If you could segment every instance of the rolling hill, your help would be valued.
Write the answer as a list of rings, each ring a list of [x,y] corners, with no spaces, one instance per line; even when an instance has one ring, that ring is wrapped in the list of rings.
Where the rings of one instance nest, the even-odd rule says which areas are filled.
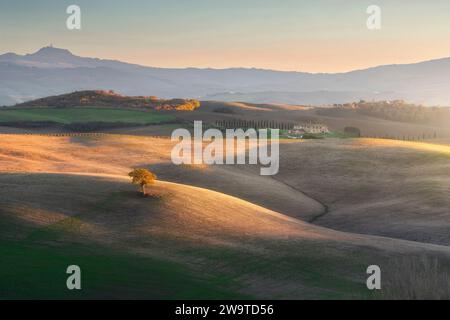
[[[405,143],[371,139],[363,140],[292,142],[283,143],[280,175],[274,178],[259,176],[257,168],[250,166],[175,166],[170,163],[171,141],[167,139],[113,135],[86,135],[74,134],[63,137],[31,135],[0,135],[0,251],[3,255],[0,297],[33,298],[178,298],[182,299],[229,298],[308,299],[365,298],[445,298],[450,293],[443,275],[450,270],[450,252],[445,230],[449,229],[447,213],[437,210],[448,207],[446,196],[449,151],[447,146],[419,143]],[[162,180],[148,189],[151,197],[143,198],[125,175],[134,166],[151,167]],[[53,275],[75,261],[89,270],[83,290],[76,293],[66,291],[63,271],[56,281]],[[374,263],[383,267],[383,296],[369,294],[365,288],[366,267]],[[431,183],[438,174],[443,180],[437,184]],[[389,176],[396,177],[401,187],[389,180]],[[397,204],[391,201],[395,194],[399,196]],[[366,184],[353,182],[365,178]],[[334,156],[323,158],[324,151]],[[421,206],[422,211],[410,211]],[[388,161],[391,169],[384,168]],[[350,230],[355,233],[333,230]],[[407,160],[408,169],[402,165]]]
[[[259,176],[259,167],[250,165],[234,166],[176,166],[171,163],[170,153],[174,143],[168,139],[112,135],[74,135],[63,137],[27,135],[4,135],[1,144],[0,160],[3,172],[99,173],[125,176],[132,167],[146,166],[152,168],[163,180],[205,188],[237,197],[289,216],[339,230],[378,235],[436,244],[449,245],[450,239],[446,231],[450,223],[448,195],[449,185],[448,180],[450,151],[448,146],[425,143],[372,139],[329,139],[321,141],[282,141],[280,148],[280,173],[272,178]]]
[[[13,107],[18,108],[43,107],[63,108],[70,107],[83,107],[87,106],[92,107],[119,108],[126,108],[150,110],[175,110],[192,111],[201,106],[198,101],[190,99],[176,99],[166,100],[151,96],[141,96],[133,97],[121,95],[112,91],[90,90],[92,91],[81,91],[38,99],[18,104]]]
[[[1,272],[9,277],[2,277],[0,297],[33,298],[144,298],[148,299],[237,298],[315,299],[346,298],[377,298],[365,291],[364,270],[373,260],[382,265],[386,274],[404,259],[420,266],[423,251],[440,260],[450,257],[449,248],[390,239],[347,234],[320,228],[226,195],[184,185],[159,182],[148,191],[158,197],[142,198],[126,178],[116,176],[83,174],[0,174],[1,203],[0,218],[1,223],[0,250],[4,255]],[[65,289],[63,277],[52,275],[67,264],[76,263],[88,272],[81,292],[71,292]],[[386,287],[395,292],[395,288],[386,281]],[[10,273],[10,265],[14,265],[14,273]],[[29,274],[30,264],[34,272]],[[48,279],[55,284],[49,286]]]

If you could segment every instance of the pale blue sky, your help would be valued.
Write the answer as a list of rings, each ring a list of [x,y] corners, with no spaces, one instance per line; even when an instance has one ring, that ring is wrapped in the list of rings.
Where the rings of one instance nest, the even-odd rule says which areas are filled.
[[[317,0],[311,1],[291,0],[150,0],[107,1],[103,0],[45,0],[41,1],[13,0],[0,0],[0,53],[11,51],[22,53],[28,53],[50,43],[70,50],[78,55],[117,59],[145,65],[168,67],[251,67],[318,72],[336,72],[356,69],[383,64],[412,62],[450,56],[450,0],[419,0]],[[78,4],[82,11],[82,31],[70,31],[65,28],[66,9],[69,4]],[[380,5],[382,12],[382,28],[379,32],[366,29],[366,8],[372,4]]]

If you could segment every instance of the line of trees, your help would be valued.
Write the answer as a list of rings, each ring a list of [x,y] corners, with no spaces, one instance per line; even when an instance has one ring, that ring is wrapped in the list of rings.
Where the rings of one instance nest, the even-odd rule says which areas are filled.
[[[293,129],[294,125],[293,123],[273,121],[274,120],[253,120],[233,119],[228,120],[220,120],[215,123],[217,128],[224,129],[238,129],[236,128],[247,129],[251,128],[254,129],[268,129],[268,128],[272,129],[289,130]]]
[[[362,100],[356,103],[336,104],[331,108],[318,109],[318,114],[327,115],[334,115],[339,114],[340,111],[353,111],[361,114],[383,119],[402,122],[413,123],[439,123],[444,124],[450,122],[450,108],[446,107],[427,107],[406,102],[402,100],[384,101],[366,101]]]
[[[425,133],[417,135],[404,135],[400,136],[388,135],[370,135],[364,137],[368,138],[389,139],[393,140],[414,141],[429,140],[438,138],[438,136],[436,132],[433,133],[435,134],[427,134]]]

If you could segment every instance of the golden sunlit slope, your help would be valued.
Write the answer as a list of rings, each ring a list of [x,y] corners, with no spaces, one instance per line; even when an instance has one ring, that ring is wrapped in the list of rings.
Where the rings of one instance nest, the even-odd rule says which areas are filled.
[[[173,166],[170,156],[174,143],[167,139],[113,135],[61,137],[30,135],[0,135],[0,172],[64,172],[97,173],[126,175],[134,167],[150,167],[157,173],[160,178],[170,181],[184,183],[214,190],[239,197],[275,210],[283,206],[293,217],[301,213],[305,216],[312,217],[323,211],[323,206],[316,201],[283,184],[272,179],[266,179],[252,170],[239,166],[218,166],[214,167],[198,166]],[[271,195],[266,197],[260,196],[268,193]]]
[[[2,204],[2,215],[32,228],[57,226],[70,217],[78,221],[73,231],[92,237],[101,241],[123,243],[134,238],[150,236],[175,237],[187,240],[216,243],[220,242],[238,245],[244,245],[243,239],[297,240],[302,239],[351,244],[358,246],[369,245],[378,248],[383,242],[392,243],[389,239],[348,234],[312,225],[231,196],[201,188],[161,181],[147,188],[150,197],[142,197],[135,186],[131,185],[128,177],[102,174],[95,175],[79,174],[14,173],[0,175],[0,200]],[[438,251],[450,253],[450,248],[397,241],[402,249],[427,248],[434,248]],[[10,236],[19,237],[24,235],[10,230]]]
[[[272,178],[259,176],[259,166],[217,166],[209,167],[175,166],[171,163],[170,154],[173,143],[166,139],[112,135],[69,137],[58,137],[6,135],[0,137],[0,172],[69,172],[126,175],[132,167],[150,167],[163,180],[201,187],[235,196],[272,210],[331,228],[344,231],[386,236],[395,238],[448,245],[450,241],[448,230],[450,226],[450,159],[448,146],[425,143],[372,139],[331,139],[305,142],[287,141],[282,143],[280,149],[280,173]]]
[[[305,110],[309,108],[307,107],[298,105],[278,104],[264,104],[262,103],[258,104],[254,103],[238,102],[233,102],[211,101],[204,101],[199,111],[212,112],[218,112],[226,110],[231,111],[233,110],[237,112],[254,111],[269,111],[292,110]]]
[[[227,283],[239,283],[237,289],[240,293],[261,298],[281,298],[354,297],[367,292],[365,288],[365,268],[375,262],[384,267],[383,271],[388,273],[390,262],[407,257],[413,262],[425,252],[439,259],[450,258],[450,249],[446,247],[375,237],[346,234],[311,225],[233,197],[203,189],[161,181],[147,190],[154,196],[143,198],[125,177],[104,175],[22,174],[0,174],[0,229],[2,241],[25,241],[34,245],[61,246],[77,244],[93,247],[100,245],[122,251],[179,263],[204,276],[220,276]]]
[[[367,265],[376,264],[382,267],[386,288],[391,285],[389,277],[394,275],[393,289],[397,280],[406,283],[408,292],[423,292],[423,286],[435,280],[418,275],[422,281],[395,278],[400,273],[395,270],[406,260],[406,265],[421,265],[425,255],[441,261],[445,266],[450,257],[450,247],[424,243],[335,231],[301,221],[297,217],[337,229],[348,230],[427,242],[445,243],[448,227],[446,212],[438,211],[449,207],[443,195],[449,171],[447,149],[430,145],[389,142],[382,140],[333,140],[281,143],[281,171],[276,177],[261,177],[256,166],[176,167],[170,161],[171,141],[163,139],[113,135],[61,137],[2,135],[0,139],[0,237],[3,242],[24,243],[28,246],[63,247],[75,244],[97,249],[105,246],[114,250],[181,264],[204,279],[242,294],[258,298],[358,298],[367,295],[365,283]],[[178,181],[184,185],[161,181],[148,190],[156,197],[142,198],[125,176],[133,166],[151,167],[164,180]],[[425,192],[405,179],[397,181],[400,174],[420,180],[441,177],[445,184],[432,186]],[[418,204],[429,211],[417,215],[413,211]],[[221,192],[216,192],[183,184],[201,186]]]
[[[161,236],[171,236],[189,240],[207,242],[227,241],[239,243],[240,238],[288,239],[293,238],[329,239],[346,238],[336,232],[326,232],[321,228],[308,225],[300,221],[239,199],[234,197],[200,188],[161,181],[157,181],[155,185],[147,187],[147,191],[156,197],[144,198],[126,176],[73,174],[18,174],[0,174],[0,198],[2,205],[2,214],[32,227],[48,227],[59,223],[70,217],[78,220],[77,231],[104,241],[116,241],[131,240],[130,237]]]
[[[280,173],[274,178],[300,190],[308,190],[308,195],[321,200],[328,208],[327,212],[310,221],[325,226],[345,231],[380,235],[418,241],[450,245],[450,211],[450,147],[446,145],[378,139],[358,139],[354,140],[332,140],[298,144],[286,144],[281,150],[282,155]]]
[[[420,151],[427,152],[444,155],[450,155],[450,146],[443,144],[438,144],[423,142],[401,141],[397,140],[381,139],[359,139],[359,145],[369,147],[371,146],[376,147],[382,147],[400,149],[407,149]]]

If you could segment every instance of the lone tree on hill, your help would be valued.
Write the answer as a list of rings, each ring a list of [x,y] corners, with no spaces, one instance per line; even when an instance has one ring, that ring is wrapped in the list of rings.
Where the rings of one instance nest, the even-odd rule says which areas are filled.
[[[154,183],[157,178],[155,174],[150,171],[146,169],[141,169],[137,168],[139,169],[135,169],[129,173],[129,175],[132,179],[132,183],[141,186],[141,190],[144,196],[146,195],[146,191],[145,187],[148,185],[154,184]]]

